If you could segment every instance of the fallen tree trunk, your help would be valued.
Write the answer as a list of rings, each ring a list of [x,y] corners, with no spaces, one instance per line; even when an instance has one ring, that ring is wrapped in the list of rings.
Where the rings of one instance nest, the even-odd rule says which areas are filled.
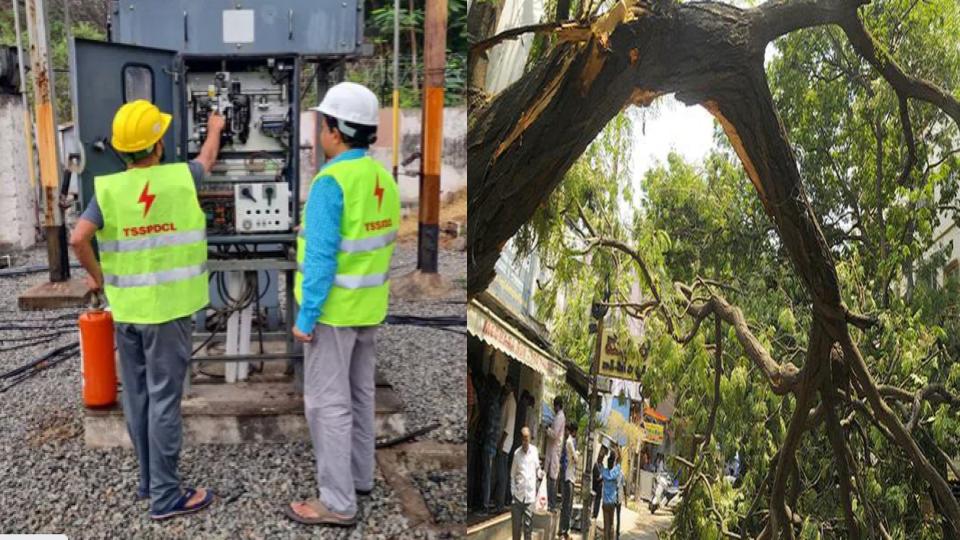
[[[670,5],[644,10],[622,3],[623,18],[606,32],[598,31],[585,43],[561,42],[518,81],[488,103],[474,110],[468,137],[469,203],[469,295],[480,293],[492,279],[494,265],[504,244],[528,221],[607,122],[627,105],[646,105],[662,94],[673,93],[684,103],[702,105],[718,119],[774,225],[813,306],[816,347],[811,346],[802,383],[793,390],[799,404],[773,479],[770,532],[775,539],[783,533],[792,538],[793,511],[787,507],[783,496],[789,463],[807,424],[809,400],[819,387],[818,364],[834,342],[843,346],[843,362],[850,367],[878,419],[890,433],[934,493],[942,513],[950,523],[960,524],[960,507],[942,476],[933,468],[908,431],[884,401],[848,331],[848,312],[842,301],[834,260],[802,183],[796,159],[774,105],[763,67],[763,52],[769,42],[779,36],[809,26],[835,24],[843,27],[858,53],[877,67],[901,98],[926,100],[958,119],[957,101],[931,84],[904,76],[897,65],[879,52],[859,20],[856,9],[869,0],[774,0],[747,11],[711,1]],[[845,464],[844,449],[836,446],[838,464]],[[835,417],[829,417],[829,429],[836,429]]]

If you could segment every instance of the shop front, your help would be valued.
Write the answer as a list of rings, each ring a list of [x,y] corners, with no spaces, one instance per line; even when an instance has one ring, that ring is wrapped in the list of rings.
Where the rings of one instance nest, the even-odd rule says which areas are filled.
[[[552,398],[553,387],[566,375],[563,365],[549,350],[549,346],[537,330],[515,317],[492,297],[482,295],[468,303],[468,377],[474,398],[469,400],[468,449],[470,470],[468,476],[468,526],[494,518],[483,506],[486,476],[490,475],[490,504],[496,508],[501,499],[508,508],[510,499],[509,482],[498,468],[484,468],[482,456],[493,446],[509,455],[520,445],[520,430],[525,426],[530,428],[532,441],[544,455],[545,438],[541,424],[541,403]],[[510,435],[502,443],[499,438],[505,429]],[[500,480],[506,484],[501,492],[496,486]]]

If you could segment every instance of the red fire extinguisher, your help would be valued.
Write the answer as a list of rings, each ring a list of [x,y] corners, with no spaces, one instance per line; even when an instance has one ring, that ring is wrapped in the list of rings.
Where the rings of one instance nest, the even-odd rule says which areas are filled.
[[[117,389],[117,380],[114,351],[114,327],[111,313],[101,308],[102,303],[98,293],[93,295],[93,307],[80,315],[78,323],[79,327],[81,356],[82,394],[84,405],[89,408],[107,407],[116,403]]]

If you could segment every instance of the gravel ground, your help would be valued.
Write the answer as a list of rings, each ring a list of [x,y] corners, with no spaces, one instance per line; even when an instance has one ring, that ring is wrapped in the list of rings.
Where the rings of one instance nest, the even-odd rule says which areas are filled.
[[[458,487],[466,484],[466,471],[433,471],[426,473],[418,473],[413,475],[414,480],[424,497],[426,504],[435,517],[437,521],[444,524],[449,523],[464,524],[467,510],[465,497],[462,490]]]
[[[185,484],[208,486],[221,495],[211,510],[160,524],[149,521],[146,502],[135,500],[137,465],[133,452],[121,449],[95,450],[84,448],[78,359],[71,359],[0,394],[0,533],[65,533],[71,538],[301,538],[403,538],[428,536],[420,531],[410,531],[397,498],[378,470],[374,495],[361,501],[361,520],[357,527],[346,531],[298,526],[280,514],[282,505],[291,500],[312,497],[315,493],[312,452],[309,443],[224,445],[208,445],[184,448],[179,469]],[[384,327],[378,338],[378,361],[388,380],[394,384],[406,404],[410,429],[436,422],[442,424],[427,437],[446,443],[466,443],[464,390],[466,337],[452,332],[408,326]],[[464,314],[466,262],[464,253],[444,251],[440,257],[441,272],[458,283],[458,293],[449,303],[394,301],[390,313],[416,315],[460,315]],[[463,522],[466,474],[443,474],[443,482],[426,481],[421,488],[443,521]],[[71,310],[30,313],[16,311],[16,296],[30,286],[47,280],[45,273],[16,277],[0,277],[0,321],[38,320],[76,312]],[[66,334],[46,344],[0,353],[0,373],[18,366],[50,349],[76,340],[76,333],[68,330]],[[414,269],[415,244],[400,244],[394,262],[396,276]],[[35,249],[15,256],[14,266],[45,263],[45,249]],[[17,331],[1,331],[0,338],[17,337]]]

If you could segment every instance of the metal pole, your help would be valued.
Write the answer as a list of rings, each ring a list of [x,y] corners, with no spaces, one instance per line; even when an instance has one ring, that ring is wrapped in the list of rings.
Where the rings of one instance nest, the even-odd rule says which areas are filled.
[[[592,496],[591,492],[592,482],[593,446],[591,439],[594,428],[595,404],[598,399],[597,378],[599,367],[603,335],[604,317],[600,316],[597,321],[597,334],[595,352],[590,371],[590,383],[591,389],[588,407],[588,422],[586,434],[586,459],[581,488],[583,504],[581,514],[581,531],[586,535],[592,515]]]
[[[392,76],[393,80],[393,94],[392,92],[393,106],[392,117],[393,153],[392,172],[395,180],[398,179],[398,174],[400,143],[399,138],[400,134],[399,119],[399,56],[400,52],[399,41],[400,32],[399,25],[399,20],[400,0],[394,0],[394,31]]]
[[[26,86],[27,82],[25,72],[21,34],[19,8],[19,0],[12,0],[15,20],[15,29],[17,44],[18,65],[20,81],[20,89],[24,120],[24,137],[26,146],[28,163],[28,176],[33,196],[34,212],[37,226],[39,224],[39,210],[36,204],[36,178],[34,154],[33,153],[34,148],[32,132],[33,131],[32,122],[28,100]]]
[[[66,248],[66,231],[63,221],[63,211],[60,207],[60,194],[59,151],[56,140],[57,128],[54,89],[54,73],[50,66],[48,44],[49,36],[46,24],[47,10],[43,0],[26,0],[27,25],[29,34],[33,80],[38,152],[39,157],[45,231],[51,282],[60,282],[69,279],[69,265]]]
[[[418,269],[425,273],[436,273],[438,269],[439,204],[441,163],[443,136],[442,132],[443,122],[445,53],[446,48],[447,0],[432,0],[426,3],[425,27],[423,112],[422,147],[419,220]]]

